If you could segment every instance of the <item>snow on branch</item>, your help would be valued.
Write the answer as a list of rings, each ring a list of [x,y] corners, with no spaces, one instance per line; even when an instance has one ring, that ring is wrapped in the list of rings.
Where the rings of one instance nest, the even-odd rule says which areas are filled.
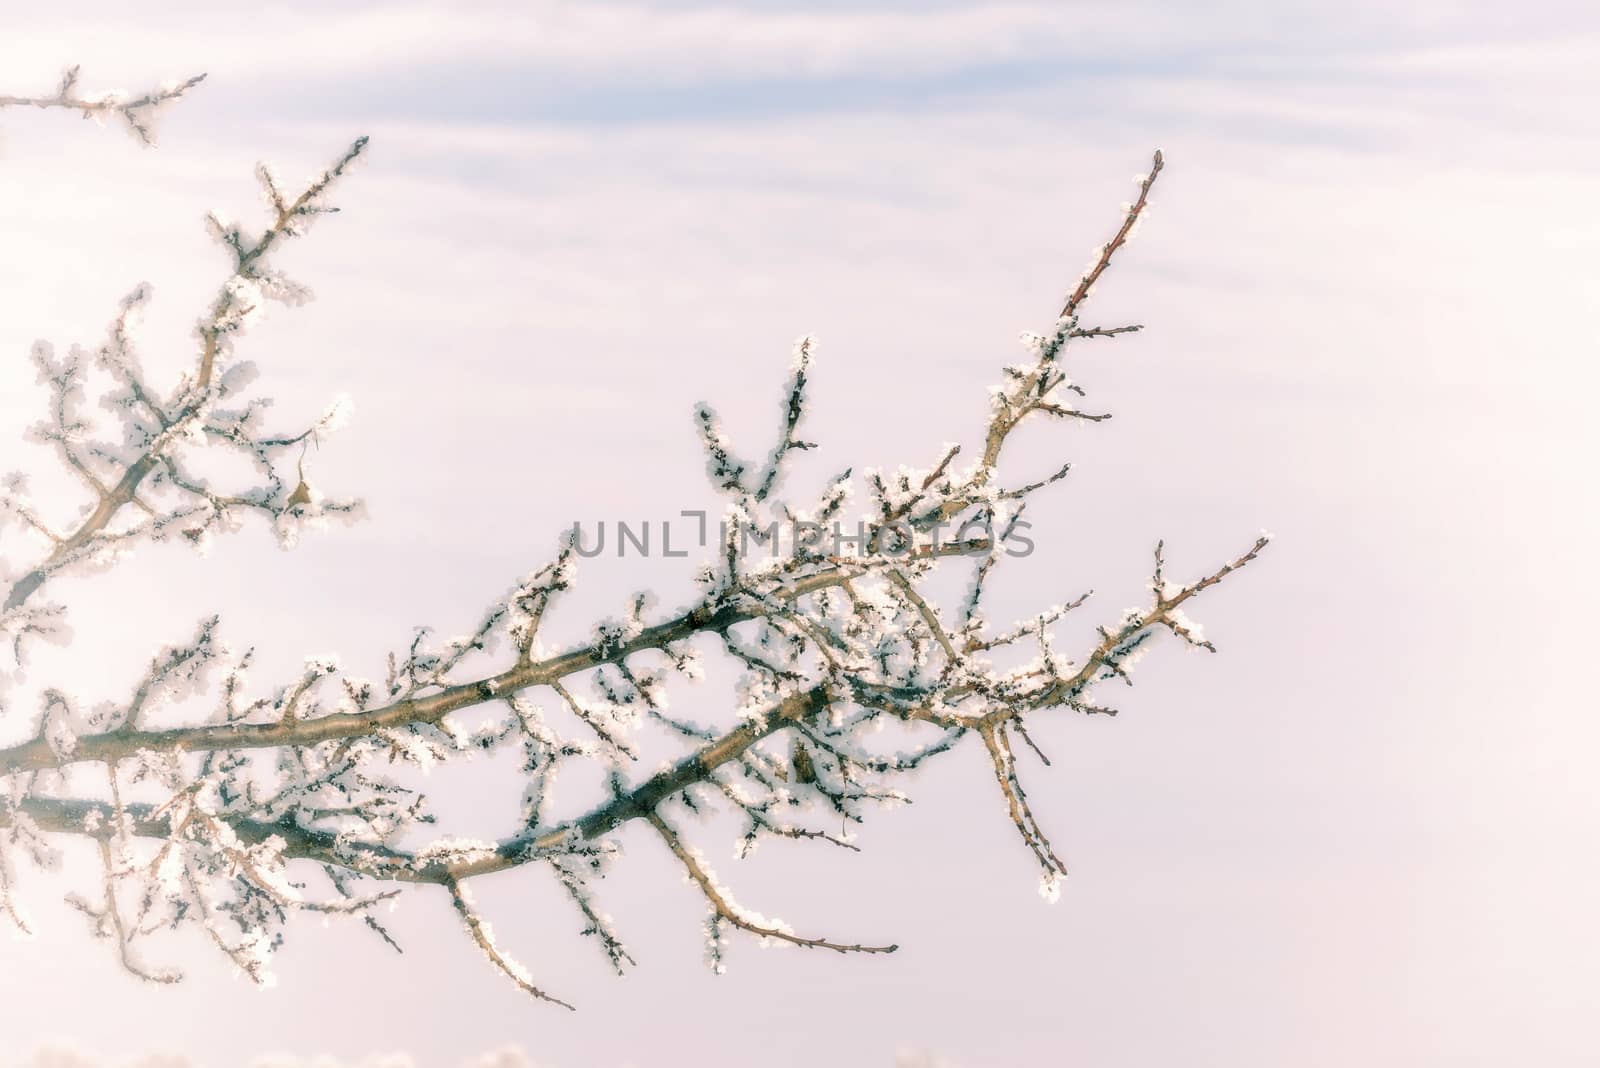
[[[74,66],[66,70],[53,93],[27,97],[0,94],[0,108],[27,106],[75,111],[85,118],[103,124],[109,116],[119,119],[134,138],[147,147],[156,144],[155,121],[160,112],[206,78],[203,73],[178,82],[168,82],[141,93],[131,93],[118,89],[85,94],[79,88],[79,68]]]
[[[852,831],[876,809],[905,803],[911,776],[926,763],[959,752],[982,753],[992,770],[999,809],[1037,865],[1042,895],[1053,901],[1067,869],[1024,788],[1018,742],[1045,760],[1028,731],[1030,716],[1113,713],[1096,695],[1106,683],[1131,681],[1130,669],[1160,633],[1209,652],[1215,647],[1186,613],[1195,599],[1258,556],[1267,538],[1190,583],[1171,582],[1158,544],[1149,602],[1101,626],[1088,648],[1066,656],[1058,625],[1089,598],[1074,590],[1013,626],[993,627],[985,613],[990,578],[1020,557],[1009,549],[1032,498],[1066,480],[1070,464],[1035,470],[1010,447],[1024,422],[1106,418],[1077,408],[1085,392],[1063,369],[1074,340],[1121,337],[1139,326],[1080,326],[1079,311],[1138,226],[1164,163],[1160,154],[1048,331],[1024,336],[1025,359],[1004,368],[973,441],[940,443],[921,465],[838,475],[813,494],[791,489],[795,465],[819,445],[803,435],[815,339],[797,342],[772,445],[758,462],[741,458],[708,405],[694,411],[711,485],[727,503],[692,603],[663,613],[642,593],[573,646],[546,648],[540,627],[577,579],[577,532],[455,638],[415,631],[368,677],[348,671],[334,656],[309,656],[300,672],[263,686],[250,681],[253,655],[228,648],[223,621],[207,614],[191,636],[156,651],[121,700],[88,706],[65,685],[43,688],[39,708],[5,707],[0,732],[0,912],[24,925],[14,889],[23,868],[54,863],[56,840],[85,837],[99,848],[100,876],[74,902],[131,973],[163,983],[176,974],[143,958],[142,946],[170,927],[196,924],[240,971],[261,983],[294,915],[307,911],[354,916],[392,946],[375,908],[409,885],[440,887],[476,950],[529,995],[560,1004],[495,936],[469,892],[473,878],[523,868],[545,870],[570,898],[582,926],[620,973],[633,959],[600,899],[620,828],[637,820],[652,829],[706,901],[708,959],[721,971],[730,935],[846,953],[892,953],[893,943],[809,936],[737,904],[690,839],[689,825],[710,809],[731,813],[741,824],[738,856],[771,839],[860,850]],[[17,675],[34,640],[71,641],[65,606],[40,599],[59,574],[111,564],[141,542],[178,536],[199,547],[257,514],[290,546],[302,528],[357,513],[356,502],[323,496],[306,469],[308,450],[342,421],[342,406],[294,432],[269,430],[237,342],[268,303],[302,301],[307,291],[278,273],[269,255],[333,209],[328,193],[365,151],[361,138],[299,192],[259,168],[268,217],[254,229],[213,216],[209,227],[226,254],[226,275],[197,325],[194,365],[174,383],[151,383],[137,359],[136,320],[149,290],[135,288],[96,349],[34,352],[47,412],[32,434],[84,488],[83,518],[64,522],[34,504],[21,473],[0,484],[0,522],[32,556],[0,560],[0,629]],[[419,773],[493,752],[513,754],[522,801],[491,822],[516,829],[490,838],[440,834]],[[724,655],[740,676],[731,708],[684,717],[669,706],[674,693],[701,677],[704,655]],[[202,476],[192,457],[205,448],[242,454],[259,476],[255,485],[220,485]],[[584,804],[558,809],[553,795],[564,768],[598,767],[605,786]],[[639,767],[644,736],[671,741],[679,756],[655,768]],[[933,579],[954,568],[966,576],[965,594],[941,605]],[[114,417],[109,433],[85,407],[91,387]]]
[[[283,546],[292,547],[305,529],[360,516],[358,500],[325,497],[307,478],[307,451],[348,419],[349,401],[336,399],[312,425],[284,433],[264,425],[270,398],[253,393],[256,365],[236,357],[236,342],[273,302],[296,304],[309,299],[309,291],[277,271],[268,256],[285,242],[303,234],[316,217],[338,210],[327,202],[330,190],[366,149],[362,137],[299,193],[287,198],[264,176],[271,193],[267,225],[255,231],[208,216],[210,229],[227,254],[228,273],[195,328],[197,350],[192,368],[168,386],[150,381],[143,370],[136,343],[138,315],[151,297],[150,286],[138,284],[121,303],[101,343],[91,351],[75,345],[60,357],[50,342],[38,341],[32,354],[39,381],[48,394],[47,416],[30,431],[31,439],[52,448],[64,468],[81,484],[86,498],[83,517],[71,526],[43,517],[27,495],[28,478],[18,471],[7,476],[0,491],[0,524],[9,519],[38,548],[35,559],[12,572],[0,609],[0,638],[15,645],[14,670],[21,665],[22,645],[30,636],[49,636],[30,600],[59,574],[108,567],[143,542],[179,537],[204,552],[215,535],[235,531],[244,516],[256,514],[272,524]],[[258,475],[255,484],[225,485],[199,474],[194,458],[204,450],[236,454]],[[87,390],[100,386],[99,406],[113,416],[99,421],[86,406]],[[9,672],[0,664],[0,685]]]

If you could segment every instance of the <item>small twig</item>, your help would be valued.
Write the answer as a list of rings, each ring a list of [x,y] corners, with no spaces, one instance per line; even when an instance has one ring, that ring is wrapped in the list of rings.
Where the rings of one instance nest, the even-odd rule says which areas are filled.
[[[539,999],[573,1010],[574,1006],[545,992],[533,984],[525,968],[517,962],[503,954],[494,942],[492,931],[488,925],[474,910],[463,881],[452,879],[445,884],[457,913],[465,925],[471,938],[496,968],[509,978],[523,991]]]
[[[736,927],[763,938],[768,938],[807,948],[820,948],[842,953],[894,953],[899,945],[876,946],[839,943],[820,938],[802,937],[781,928],[747,918],[739,908],[727,898],[711,874],[683,843],[677,833],[654,811],[644,816],[685,868],[691,880],[697,885],[717,916]]]
[[[77,90],[79,67],[73,66],[67,70],[54,93],[29,97],[0,94],[0,108],[26,106],[74,110],[86,118],[96,118],[108,114],[116,114],[127,123],[131,132],[146,146],[154,145],[154,132],[148,118],[161,106],[176,100],[205,79],[206,74],[202,73],[179,83],[166,85],[131,98],[115,93],[105,93],[93,96],[83,96]]]

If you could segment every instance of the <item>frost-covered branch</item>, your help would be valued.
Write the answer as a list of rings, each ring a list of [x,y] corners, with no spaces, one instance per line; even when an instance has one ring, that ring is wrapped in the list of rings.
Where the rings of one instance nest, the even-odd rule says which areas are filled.
[[[765,918],[740,906],[712,872],[699,851],[685,844],[679,834],[655,811],[645,816],[677,860],[684,866],[689,878],[703,894],[711,908],[707,924],[708,955],[715,970],[722,971],[723,925],[729,925],[755,935],[765,943],[780,942],[807,948],[820,948],[842,953],[893,953],[897,945],[874,946],[859,944],[845,944],[824,939],[800,936],[782,921]]]
[[[267,258],[281,243],[304,234],[318,217],[338,210],[327,203],[327,193],[366,149],[362,137],[296,196],[287,198],[265,166],[258,173],[269,207],[267,226],[254,233],[210,215],[207,223],[232,262],[218,293],[196,326],[197,351],[192,369],[165,389],[148,380],[133,341],[138,313],[150,298],[150,287],[140,284],[123,301],[102,342],[93,352],[75,346],[61,357],[47,341],[35,344],[32,360],[49,397],[48,416],[31,430],[32,440],[50,447],[88,495],[83,517],[69,528],[50,523],[28,496],[28,479],[21,471],[7,475],[0,491],[0,530],[8,521],[37,547],[34,562],[0,573],[6,593],[0,604],[0,638],[14,646],[14,671],[21,668],[27,639],[63,635],[61,606],[29,607],[30,600],[52,579],[66,572],[109,566],[140,543],[179,536],[203,552],[215,534],[234,531],[245,514],[259,514],[274,526],[283,545],[292,546],[303,528],[359,515],[358,501],[325,498],[306,481],[306,449],[343,424],[349,404],[338,401],[310,426],[288,434],[266,430],[263,420],[271,399],[251,394],[256,365],[235,358],[235,341],[263,315],[269,302],[304,303],[311,293],[279,272]],[[195,457],[206,450],[238,456],[260,479],[253,485],[226,487],[196,470]],[[101,386],[100,407],[112,413],[111,427],[101,427],[85,405],[90,385]],[[0,685],[10,672],[0,665]]]
[[[178,82],[169,82],[142,93],[131,93],[121,90],[110,90],[85,94],[79,89],[79,68],[75,66],[67,70],[53,93],[33,96],[0,95],[0,108],[27,106],[75,111],[85,118],[102,123],[109,117],[117,117],[141,144],[152,147],[155,143],[155,120],[160,111],[205,79],[203,73]]]
[[[745,459],[707,404],[693,412],[711,486],[725,501],[718,532],[690,603],[664,612],[642,593],[572,646],[546,648],[540,628],[578,578],[577,531],[460,635],[443,641],[422,630],[403,638],[376,673],[355,674],[327,655],[264,687],[250,681],[253,654],[229,650],[222,621],[207,615],[189,638],[157,651],[120,700],[90,705],[64,687],[44,688],[36,712],[7,708],[0,759],[0,909],[22,923],[13,887],[23,865],[50,865],[57,838],[89,838],[102,855],[100,887],[77,904],[134,974],[164,980],[172,973],[144,962],[138,948],[163,928],[196,922],[240,970],[261,982],[290,917],[305,910],[356,915],[391,945],[373,910],[407,883],[440,887],[476,949],[528,994],[559,1003],[498,940],[472,900],[470,880],[528,867],[548,872],[567,894],[583,927],[619,972],[633,960],[599,893],[618,848],[616,830],[638,820],[653,830],[709,905],[708,955],[720,971],[729,934],[842,952],[890,952],[895,946],[809,937],[737,905],[689,837],[692,820],[713,809],[740,821],[739,856],[772,839],[860,849],[852,832],[876,808],[904,803],[910,775],[928,762],[963,750],[985,754],[1005,813],[1039,867],[1041,893],[1053,900],[1066,868],[1025,791],[1016,742],[1035,750],[1027,718],[1057,711],[1112,714],[1094,691],[1121,680],[1158,634],[1213,652],[1187,605],[1261,552],[1266,538],[1195,582],[1172,584],[1159,545],[1148,605],[1121,613],[1069,658],[1060,629],[1089,596],[1072,591],[1014,626],[994,627],[985,614],[990,578],[1016,560],[1028,502],[1070,474],[1059,461],[1029,475],[1008,448],[1023,423],[1068,418],[1098,422],[1064,368],[1072,341],[1122,336],[1138,326],[1082,327],[1076,315],[1140,222],[1163,163],[1160,154],[1046,334],[1024,335],[1025,359],[1004,369],[974,444],[942,443],[923,466],[843,472],[808,492],[797,465],[820,446],[805,433],[815,339],[797,342],[770,449]],[[17,650],[35,638],[65,639],[64,607],[34,597],[54,577],[175,531],[198,543],[254,512],[273,522],[286,544],[306,521],[352,513],[353,503],[324,501],[307,483],[305,454],[335,417],[293,434],[268,434],[258,423],[266,399],[247,395],[233,341],[268,299],[298,300],[304,292],[268,267],[268,253],[328,209],[324,195],[365,149],[363,139],[295,196],[263,168],[268,223],[255,234],[213,217],[211,230],[228,252],[231,272],[198,327],[194,368],[161,392],[140,373],[130,340],[143,289],[125,304],[96,354],[36,355],[50,413],[34,432],[90,497],[85,520],[65,525],[28,500],[21,477],[8,481],[0,513],[37,559],[13,570],[0,630]],[[522,799],[469,836],[444,832],[416,773],[500,750],[515,753]],[[725,656],[739,676],[730,711],[702,699],[687,717],[672,705],[709,656]],[[213,485],[190,459],[199,447],[243,453],[263,480],[253,488]],[[120,441],[98,436],[82,405],[90,362],[108,375]],[[554,789],[564,770],[578,765],[603,771],[601,794],[563,806]],[[675,745],[676,759],[640,769],[646,736]],[[941,604],[939,575],[962,569],[966,593]]]

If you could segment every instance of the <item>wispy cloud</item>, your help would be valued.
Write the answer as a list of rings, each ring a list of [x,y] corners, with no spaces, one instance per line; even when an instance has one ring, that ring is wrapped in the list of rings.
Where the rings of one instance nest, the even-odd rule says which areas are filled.
[[[1510,22],[1488,14],[1463,20],[1456,4],[1389,5],[1363,0],[1334,9],[1233,0],[1227,4],[1187,7],[1147,0],[1126,4],[989,4],[831,8],[542,3],[477,3],[442,11],[427,5],[280,5],[264,16],[216,5],[183,4],[173,22],[121,18],[110,7],[32,16],[27,32],[0,41],[0,67],[16,77],[46,78],[54,66],[73,61],[114,78],[131,77],[131,56],[145,69],[209,69],[250,85],[274,108],[314,101],[318,109],[501,120],[650,121],[697,115],[729,118],[862,110],[947,108],[968,98],[1095,83],[1224,81],[1241,86],[1321,85],[1329,88],[1436,82],[1445,85],[1495,72],[1550,76],[1549,58],[1567,56],[1575,73],[1587,53],[1557,4]]]

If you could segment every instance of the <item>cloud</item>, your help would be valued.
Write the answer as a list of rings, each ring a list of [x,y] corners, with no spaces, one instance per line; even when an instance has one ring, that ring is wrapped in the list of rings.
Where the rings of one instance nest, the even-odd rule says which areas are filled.
[[[508,61],[548,77],[602,77],[608,82],[699,82],[731,78],[816,78],[849,75],[924,75],[951,67],[1008,62],[1044,55],[1085,52],[1090,43],[1115,32],[1121,20],[1050,6],[1003,5],[935,10],[759,11],[729,7],[651,8],[622,4],[474,4],[452,19],[425,5],[341,8],[287,5],[263,24],[252,17],[252,33],[239,33],[236,16],[209,8],[192,8],[175,25],[118,23],[116,33],[105,32],[113,22],[75,12],[71,19],[32,18],[26,35],[13,35],[0,48],[0,61],[9,69],[25,69],[43,53],[60,52],[89,63],[124,65],[131,54],[147,63],[205,64],[234,76],[355,75],[383,68],[422,68],[459,61],[478,67]]]
[[[445,14],[428,5],[280,5],[266,18],[223,5],[172,4],[170,20],[142,20],[106,4],[27,14],[0,43],[0,70],[43,86],[63,63],[81,62],[90,78],[132,79],[205,70],[255,89],[263,105],[301,98],[325,110],[352,105],[416,113],[606,117],[747,109],[790,111],[912,105],[1047,84],[1137,79],[1225,78],[1270,83],[1371,81],[1375,74],[1436,77],[1440,61],[1464,73],[1481,53],[1543,55],[1552,39],[1578,62],[1585,54],[1556,8],[1506,21],[1487,11],[1471,21],[1452,16],[1459,4],[1392,5],[1362,0],[1331,10],[1239,0],[1193,8],[1148,0],[1121,5],[1023,3],[806,9],[780,6],[592,4],[542,0],[536,3],[466,3]]]

